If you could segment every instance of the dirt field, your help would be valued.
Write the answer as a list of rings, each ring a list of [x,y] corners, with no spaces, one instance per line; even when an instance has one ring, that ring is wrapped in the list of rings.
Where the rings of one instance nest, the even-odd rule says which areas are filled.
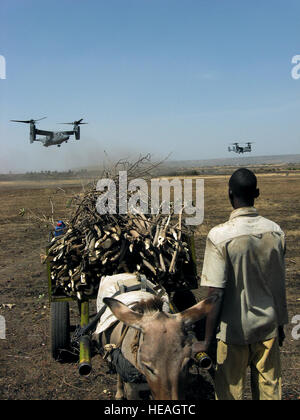
[[[49,351],[50,340],[49,333],[49,321],[50,315],[48,297],[46,267],[40,263],[40,254],[44,252],[48,236],[48,230],[24,216],[19,215],[20,209],[27,208],[38,214],[50,214],[49,196],[55,201],[55,220],[63,219],[67,211],[68,195],[81,189],[82,185],[69,182],[54,184],[0,182],[0,314],[6,318],[6,340],[0,340],[0,399],[113,399],[116,381],[116,376],[107,374],[107,366],[98,355],[93,358],[93,372],[87,379],[79,376],[76,363],[59,363],[52,360]],[[261,214],[279,223],[287,235],[287,292],[290,321],[294,315],[300,313],[300,174],[292,176],[275,175],[271,176],[258,175],[261,197],[256,204]],[[201,271],[206,235],[213,226],[228,219],[231,209],[227,199],[227,176],[206,178],[205,185],[205,222],[197,229],[196,238],[198,273]],[[283,399],[295,400],[300,398],[300,340],[293,340],[291,332],[294,325],[290,323],[285,327],[286,337],[284,345],[281,349],[283,374]],[[213,399],[213,390],[207,374],[202,371],[203,377],[199,379],[195,399]],[[72,305],[72,318],[75,323],[77,310],[76,305]],[[205,291],[199,291],[195,294],[199,300]],[[57,186],[63,188],[67,194],[57,190]],[[245,398],[249,398],[248,391]]]

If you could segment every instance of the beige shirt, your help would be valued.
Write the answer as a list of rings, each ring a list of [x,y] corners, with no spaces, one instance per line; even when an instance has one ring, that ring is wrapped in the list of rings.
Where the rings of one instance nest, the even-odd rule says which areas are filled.
[[[267,340],[276,336],[278,326],[286,324],[288,320],[285,286],[285,265],[284,261],[285,247],[285,235],[277,224],[259,215],[254,207],[244,207],[233,211],[228,222],[214,227],[209,233],[207,239],[201,283],[200,285],[225,289],[217,338],[229,344],[238,344],[242,345]]]

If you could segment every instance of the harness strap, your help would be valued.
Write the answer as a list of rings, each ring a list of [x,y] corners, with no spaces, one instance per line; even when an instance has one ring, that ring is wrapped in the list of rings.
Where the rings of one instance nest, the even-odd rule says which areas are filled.
[[[139,344],[141,333],[141,332],[137,330],[135,335],[134,340],[131,344],[131,349],[133,354],[134,353],[135,355],[135,359],[136,365],[137,367],[138,361],[138,352]]]
[[[128,324],[124,329],[117,344],[116,343],[116,348],[120,348],[127,333],[129,328]]]
[[[139,383],[145,383],[146,381],[144,375],[137,369],[138,361],[138,351],[141,332],[136,330],[136,333],[131,344],[131,351],[135,358],[135,366],[128,361],[123,355],[121,347],[124,339],[128,331],[129,326],[125,326],[123,330],[120,338],[117,344],[108,344],[104,346],[104,354],[103,358],[107,359],[109,355],[111,358],[111,363],[122,378],[124,382]]]

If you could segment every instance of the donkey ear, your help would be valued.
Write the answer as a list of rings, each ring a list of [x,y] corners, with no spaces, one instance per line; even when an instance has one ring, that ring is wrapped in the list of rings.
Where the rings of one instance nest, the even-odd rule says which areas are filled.
[[[110,309],[115,316],[122,322],[131,327],[141,330],[141,322],[143,315],[130,309],[129,307],[118,300],[117,299],[105,297],[103,301]]]
[[[180,318],[182,319],[184,323],[188,324],[192,324],[198,321],[207,315],[211,310],[219,298],[218,294],[214,294],[201,301],[195,305],[185,310],[179,314]]]

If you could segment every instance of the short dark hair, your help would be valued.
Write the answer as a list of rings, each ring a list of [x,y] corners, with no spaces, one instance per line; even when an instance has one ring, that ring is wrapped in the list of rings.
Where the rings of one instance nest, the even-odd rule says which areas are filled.
[[[257,179],[254,173],[246,168],[240,168],[233,173],[229,181],[229,188],[232,192],[234,196],[241,198],[256,198],[257,184]]]

